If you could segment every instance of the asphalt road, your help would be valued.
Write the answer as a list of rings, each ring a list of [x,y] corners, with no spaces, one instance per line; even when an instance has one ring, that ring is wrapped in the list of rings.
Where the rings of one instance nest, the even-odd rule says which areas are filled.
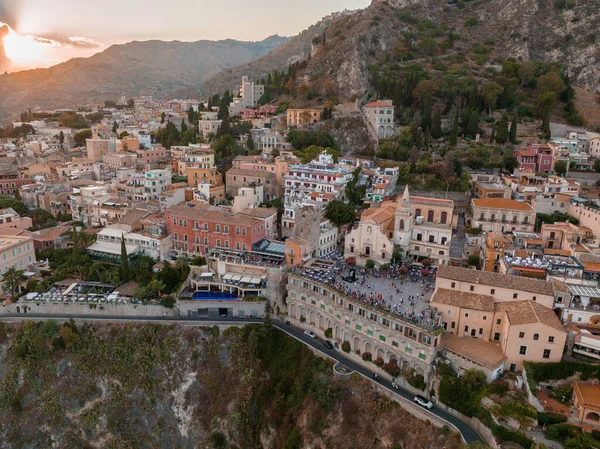
[[[395,389],[391,386],[391,382],[383,380],[377,381],[373,379],[374,372],[369,370],[345,357],[344,355],[332,349],[327,349],[323,344],[323,340],[319,339],[313,339],[304,334],[304,331],[282,323],[274,321],[274,326],[306,344],[315,348],[333,360],[337,361],[360,374],[369,380],[374,382],[409,401],[413,402],[414,394],[403,388]],[[463,439],[468,443],[477,441],[486,444],[482,436],[467,423],[434,405],[430,411],[423,407],[424,411],[432,414],[442,419],[459,431]]]
[[[20,314],[12,314],[8,315],[0,315],[0,321],[47,320],[67,320],[71,318],[78,321],[97,322],[149,322],[193,326],[207,324],[241,324],[262,323],[263,319],[235,319],[218,317],[214,318],[160,317],[134,317],[112,316],[66,315]],[[406,389],[394,389],[389,382],[382,379],[378,381],[373,380],[373,372],[347,358],[343,354],[331,349],[327,349],[323,344],[323,339],[313,339],[304,334],[304,331],[278,321],[273,321],[274,326],[307,345],[316,349],[331,359],[338,362],[368,379],[409,401],[413,401],[414,395]],[[442,419],[459,431],[463,439],[468,443],[477,441],[486,444],[480,434],[467,423],[434,405],[431,410],[423,409],[426,413],[430,413]]]

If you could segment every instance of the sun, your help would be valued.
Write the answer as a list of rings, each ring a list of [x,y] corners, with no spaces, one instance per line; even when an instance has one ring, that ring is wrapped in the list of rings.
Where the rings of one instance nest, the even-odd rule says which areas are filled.
[[[43,58],[43,49],[44,45],[39,42],[32,36],[21,36],[11,29],[7,35],[3,38],[5,52],[7,57],[15,62],[27,62],[38,61]]]

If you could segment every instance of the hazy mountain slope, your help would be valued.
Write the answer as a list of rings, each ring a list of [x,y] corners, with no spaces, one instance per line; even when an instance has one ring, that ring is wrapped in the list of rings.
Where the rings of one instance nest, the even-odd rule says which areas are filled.
[[[26,108],[47,108],[70,107],[90,101],[107,98],[115,98],[120,95],[131,96],[145,94],[166,97],[177,89],[193,87],[197,88],[208,77],[224,69],[261,57],[287,41],[285,37],[273,36],[260,42],[243,42],[231,40],[215,41],[181,42],[145,41],[112,46],[106,50],[89,58],[79,58],[48,68],[0,75],[0,118],[14,115]]]
[[[521,61],[530,60],[561,63],[574,84],[595,92],[600,90],[600,51],[596,45],[600,40],[600,30],[597,26],[600,14],[597,1],[583,2],[564,2],[567,6],[561,7],[552,0],[491,0],[462,3],[463,8],[444,0],[374,0],[369,7],[338,17],[326,27],[326,43],[313,48],[312,57],[303,73],[299,77],[299,82],[318,87],[328,80],[334,80],[339,89],[338,98],[343,101],[362,95],[370,86],[369,66],[376,65],[383,69],[387,66],[417,62],[422,60],[402,61],[394,51],[405,39],[404,33],[408,33],[413,45],[423,45],[419,35],[429,26],[426,21],[439,29],[444,26],[459,35],[452,57],[457,59],[469,54],[475,45],[486,43],[493,49],[486,65],[500,64],[503,59],[511,57]],[[273,54],[231,70],[238,73],[262,74],[267,67],[266,60],[273,62]],[[215,78],[226,79],[222,73],[205,83],[205,90],[212,90],[216,87],[225,87],[225,82],[217,83]],[[279,71],[287,66],[282,59],[277,61]],[[277,50],[281,53],[291,44],[291,40]]]
[[[458,434],[434,428],[430,423],[416,419],[397,404],[379,395],[371,383],[356,375],[344,381],[334,377],[331,362],[318,358],[301,343],[270,327],[262,326],[229,329],[220,336],[217,328],[147,325],[58,325],[28,322],[14,325],[0,324],[0,441],[5,449],[27,448],[112,449],[128,448],[177,449],[213,448],[362,448],[460,449],[461,442]]]

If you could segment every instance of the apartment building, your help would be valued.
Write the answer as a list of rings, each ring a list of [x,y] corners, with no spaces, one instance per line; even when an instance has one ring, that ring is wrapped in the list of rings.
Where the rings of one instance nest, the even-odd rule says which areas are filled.
[[[539,173],[550,173],[553,169],[553,152],[550,146],[543,144],[531,144],[525,149],[519,149],[515,150],[514,155],[518,162],[518,170],[524,170],[529,169]]]
[[[567,334],[561,322],[552,309],[554,304],[555,292],[553,284],[544,281],[448,266],[438,268],[436,288],[431,300],[431,306],[436,307],[442,315],[442,325],[445,331],[458,337],[479,339],[481,347],[494,350],[490,343],[499,342],[506,361],[505,369],[512,371],[521,371],[524,361],[541,362],[555,362],[561,360]]]
[[[273,150],[282,151],[290,151],[293,149],[291,143],[287,142],[287,135],[284,133],[278,130],[270,128],[260,128],[258,129],[252,129],[251,132],[255,150],[261,151],[263,156],[271,156]]]
[[[17,171],[10,170],[0,170],[0,195],[11,196],[15,196],[15,193],[21,189],[25,185],[32,183],[31,179],[27,177],[20,177]]]
[[[167,160],[168,153],[166,148],[159,144],[151,144],[149,148],[141,148],[134,152],[138,155],[138,161],[146,167],[152,164],[157,164]]]
[[[394,114],[395,106],[394,108],[392,100],[382,100],[369,103],[363,107],[363,112],[365,115],[369,124],[375,132],[379,139],[392,137],[395,131]]]
[[[500,198],[511,199],[511,190],[504,185],[505,184],[477,181],[473,182],[473,191],[475,198]]]
[[[87,176],[91,178],[93,177],[95,162],[90,159],[74,159],[73,161],[63,164],[59,164],[50,168],[53,172],[55,171],[60,181],[64,181]]]
[[[210,134],[216,135],[222,123],[222,120],[199,120],[198,124],[199,128],[199,135],[206,137]]]
[[[282,219],[282,232],[284,236],[291,236],[294,229],[296,209],[306,206],[312,207],[318,210],[323,210],[329,201],[343,197],[346,185],[352,177],[352,173],[341,169],[335,164],[331,155],[323,152],[314,160],[307,164],[290,165],[285,178],[285,210]]]
[[[483,199],[475,199],[471,200],[472,219],[466,221],[469,227],[482,229],[485,232],[507,232],[518,231],[533,232],[535,223],[536,213],[531,205],[510,199],[500,198],[487,198]]]
[[[10,229],[2,229],[0,232],[0,275],[6,273],[10,267],[20,271],[26,270],[32,264],[36,262],[34,243],[34,234],[22,230]]]
[[[286,111],[287,117],[287,127],[300,127],[313,124],[321,121],[322,113],[322,109],[289,109]]]
[[[241,214],[233,214],[221,208],[204,204],[198,204],[193,207],[189,205],[179,205],[165,211],[166,222],[176,250],[189,255],[208,254],[208,250],[216,247],[241,251],[251,251],[253,244],[266,237],[265,221]]]
[[[110,139],[104,139],[99,137],[98,133],[97,128],[93,127],[92,130],[92,139],[86,139],[87,158],[93,161],[101,161],[104,155],[111,152],[111,143]]]
[[[168,190],[172,181],[170,168],[166,169],[162,169],[148,170],[144,172],[138,172],[134,173],[125,181],[117,184],[117,194],[120,199],[133,202],[142,201],[146,202],[159,199],[162,193]]]
[[[0,230],[8,228],[12,228],[22,230],[26,230],[33,226],[33,220],[29,217],[21,217],[14,209],[10,208],[4,208],[0,210]]]
[[[265,91],[265,86],[250,81],[248,76],[242,76],[241,84],[239,90],[239,96],[234,98],[229,107],[229,113],[231,116],[238,115],[242,109],[251,108],[255,108],[257,105],[259,100]]]
[[[409,321],[400,316],[392,314],[354,299],[328,284],[320,282],[302,274],[301,269],[291,273],[288,280],[287,313],[290,319],[299,326],[313,330],[322,337],[327,329],[331,329],[334,340],[340,344],[348,341],[352,352],[372,354],[373,360],[380,358],[386,363],[395,361],[405,375],[411,373],[422,376],[427,384],[431,377],[433,362],[440,348],[441,338],[441,329],[438,325],[439,320],[424,313],[429,318],[418,321]]]
[[[580,198],[572,198],[568,210],[568,215],[573,217],[579,220],[579,225],[587,227],[593,230],[597,230],[600,229],[600,200],[588,200]],[[0,180],[0,186],[2,181]]]
[[[238,189],[248,187],[262,186],[265,200],[269,201],[276,196],[276,179],[275,172],[263,170],[249,170],[237,168],[230,168],[226,174],[226,191],[227,195],[234,196],[238,195]]]
[[[500,231],[495,232],[489,232],[485,237],[485,244],[483,247],[483,270],[490,272],[500,272],[500,266],[506,252],[514,248],[512,239]]]

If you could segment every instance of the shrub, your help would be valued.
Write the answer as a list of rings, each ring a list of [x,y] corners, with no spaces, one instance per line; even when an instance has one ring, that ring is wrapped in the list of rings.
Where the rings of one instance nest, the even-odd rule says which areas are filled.
[[[595,365],[579,362],[574,362],[560,361],[562,362],[550,363],[537,363],[525,362],[525,366],[528,376],[537,383],[550,380],[554,380],[565,379],[578,373],[580,373],[582,380],[586,380],[592,377],[600,377],[600,365]]]
[[[372,259],[368,259],[370,260],[367,260],[365,266],[367,269],[371,269],[375,268],[375,263]]]
[[[511,441],[516,443],[527,449],[531,448],[533,444],[533,440],[529,438],[525,435],[523,433],[511,430],[499,425],[495,425],[492,430],[493,434],[497,437],[504,441]]]
[[[342,349],[345,353],[349,353],[351,351],[351,347],[349,342],[348,341],[344,341],[342,345]]]
[[[306,321],[306,317],[302,316],[300,318],[300,322],[303,323],[307,322]]]
[[[394,377],[396,377],[400,375],[400,369],[397,364],[396,360],[391,360],[390,362],[384,365],[383,369],[389,374]]]
[[[362,359],[365,361],[372,361],[372,354],[369,352],[364,352],[362,355]]]
[[[487,390],[487,394],[496,394],[500,396],[502,396],[508,392],[509,388],[508,384],[504,382],[500,381],[497,381],[492,383],[488,385]]]
[[[546,426],[560,423],[567,422],[568,418],[566,416],[562,415],[546,413],[542,412],[538,412],[538,423],[541,425],[546,425]]]
[[[329,328],[325,330],[324,334],[326,338],[332,338],[333,332],[332,328]]]
[[[373,363],[380,368],[384,366],[384,362],[383,358],[379,357],[373,362]]]
[[[554,424],[547,427],[547,433],[549,437],[556,439],[564,443],[568,438],[576,437],[582,431],[580,427],[571,424],[565,423],[560,423],[558,424]]]
[[[472,17],[465,22],[465,23],[467,27],[474,27],[478,25],[478,21],[476,18]]]
[[[221,432],[214,432],[209,436],[209,440],[212,445],[213,449],[224,449],[227,447],[227,443],[226,436]]]

